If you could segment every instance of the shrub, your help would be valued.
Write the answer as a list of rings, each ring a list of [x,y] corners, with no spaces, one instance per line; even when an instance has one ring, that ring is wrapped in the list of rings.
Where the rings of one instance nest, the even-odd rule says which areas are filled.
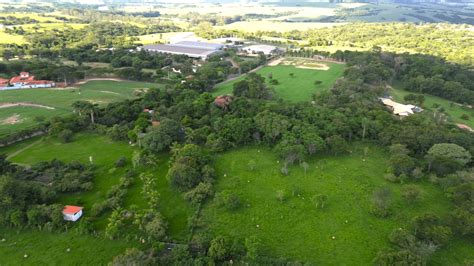
[[[388,173],[384,175],[384,179],[390,182],[397,183],[401,182],[400,181],[400,177],[399,177],[392,173]]]
[[[230,211],[231,211],[235,210],[239,208],[241,204],[240,198],[236,195],[227,190],[225,190],[218,194],[216,199],[219,206],[223,207]]]
[[[119,168],[122,167],[124,167],[127,163],[127,158],[125,156],[121,156],[115,163],[115,166]]]
[[[392,196],[392,191],[387,187],[383,187],[374,191],[372,201],[373,205],[372,208],[372,212],[375,216],[379,217],[384,218],[390,215],[390,208]]]
[[[73,133],[72,131],[68,129],[65,129],[58,133],[58,138],[61,142],[66,143],[68,143],[72,141],[73,139]]]
[[[192,205],[197,205],[201,203],[207,198],[213,195],[214,192],[212,188],[212,184],[208,182],[201,182],[193,189],[184,194],[185,199],[189,201]]]
[[[411,204],[419,200],[421,196],[421,191],[419,187],[414,185],[409,185],[402,188],[402,196],[407,202]]]

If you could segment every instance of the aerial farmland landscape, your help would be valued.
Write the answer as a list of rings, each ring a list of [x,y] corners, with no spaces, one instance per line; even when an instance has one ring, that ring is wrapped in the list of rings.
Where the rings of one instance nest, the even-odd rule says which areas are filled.
[[[309,0],[167,0],[0,0],[0,265],[366,265],[474,265],[474,31],[474,1],[468,0],[313,1]]]

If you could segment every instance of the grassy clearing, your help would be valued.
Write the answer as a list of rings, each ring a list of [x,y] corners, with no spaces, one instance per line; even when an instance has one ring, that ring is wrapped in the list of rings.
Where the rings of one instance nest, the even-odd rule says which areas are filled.
[[[7,34],[9,33],[4,32],[4,30],[0,30],[0,44],[16,44],[20,45],[26,43],[26,41],[23,36],[19,35]]]
[[[71,104],[79,100],[89,101],[103,106],[109,103],[137,97],[135,93],[142,90],[162,86],[159,84],[140,82],[122,81],[120,82],[103,80],[105,81],[90,81],[73,89],[29,89],[0,91],[0,103],[25,102],[43,105],[56,108],[54,110],[32,107],[12,107],[0,109],[0,137],[10,134],[16,131],[32,127],[38,123],[34,118],[40,116],[46,119],[53,117],[71,113]],[[10,117],[15,114],[19,114],[21,120],[17,123],[13,124],[3,124],[2,121]]]
[[[12,132],[24,130],[32,127],[37,124],[44,118],[62,115],[69,112],[64,110],[52,110],[41,108],[22,106],[23,107],[17,106],[19,107],[1,108],[0,111],[0,137],[8,135]]]
[[[434,105],[438,105],[444,109],[444,113],[448,115],[449,120],[455,123],[463,124],[467,125],[472,128],[474,128],[474,109],[463,106],[451,101],[438,97],[430,95],[424,94],[422,95],[426,98],[422,107],[426,110],[431,111],[436,111],[437,108],[434,107]],[[393,89],[389,92],[395,100],[403,103],[407,102],[402,98],[409,94],[413,94],[417,95],[419,94],[399,89]],[[469,115],[469,120],[465,120],[460,117],[464,114]]]
[[[274,66],[267,66],[255,72],[266,78],[267,84],[275,89],[276,95],[279,97],[293,102],[310,100],[313,94],[319,92],[328,90],[332,87],[336,79],[343,75],[344,65],[331,63],[323,63],[328,65],[331,69],[327,70],[304,69],[293,66],[286,66],[282,65]],[[231,94],[233,89],[233,84],[245,78],[243,77],[218,85],[213,92],[214,95]],[[273,79],[278,80],[279,84],[277,85],[270,85],[268,75],[271,74]],[[319,80],[323,82],[321,84],[315,85],[315,81]],[[294,77],[290,76],[290,72],[294,74]]]
[[[60,202],[64,204],[79,204],[85,207],[84,213],[87,217],[87,210],[91,208],[94,203],[103,201],[106,197],[107,191],[114,185],[119,183],[119,179],[125,174],[125,169],[121,168],[115,168],[114,164],[121,156],[125,156],[129,161],[134,148],[124,143],[111,142],[107,137],[91,134],[79,134],[74,137],[74,142],[64,144],[53,138],[45,138],[14,156],[9,159],[13,162],[28,165],[34,164],[43,161],[49,161],[54,159],[58,159],[66,162],[75,161],[79,161],[83,163],[89,163],[89,157],[92,156],[94,164],[97,166],[97,173],[94,182],[94,186],[92,190],[84,193],[74,193],[61,195]],[[106,220],[100,219],[96,224],[100,230],[105,225]]]
[[[71,89],[30,89],[12,90],[0,91],[0,102],[26,102],[38,104],[70,110],[72,103],[78,100],[88,101],[99,104],[107,104],[111,102],[124,100],[135,97],[134,92],[136,91],[161,86],[157,84],[141,82],[121,81],[113,81],[105,80],[103,81],[90,81],[81,85],[77,88]]]
[[[400,195],[400,190],[405,185],[389,183],[382,178],[388,166],[387,153],[377,146],[359,144],[353,147],[351,155],[339,156],[321,156],[308,160],[310,166],[306,174],[300,166],[291,167],[289,176],[282,176],[279,170],[282,166],[272,152],[263,148],[244,148],[220,155],[216,161],[218,180],[216,184],[216,191],[230,190],[241,198],[241,208],[231,213],[219,207],[213,200],[204,207],[202,215],[214,235],[225,235],[238,238],[253,236],[260,238],[267,248],[263,253],[273,257],[285,257],[317,264],[346,265],[369,265],[379,249],[389,246],[387,237],[393,229],[405,226],[416,215],[431,211],[444,216],[450,209],[451,205],[440,189],[432,184],[423,182],[418,184],[423,189],[423,200],[413,205],[407,205]],[[372,192],[377,188],[388,186],[393,192],[393,215],[385,219],[377,218],[370,213]],[[325,194],[328,198],[327,206],[323,209],[316,209],[310,198],[317,194]],[[282,191],[287,196],[284,202],[277,201],[277,191]],[[248,166],[249,160],[254,160],[258,166],[252,172]],[[445,253],[448,262],[457,249]],[[365,147],[369,148],[368,156],[364,156]]]
[[[68,162],[77,160],[83,163],[89,163],[89,156],[93,156],[93,162],[98,167],[93,189],[84,193],[63,194],[60,198],[60,203],[67,204],[78,204],[85,207],[84,212],[85,217],[94,203],[104,201],[107,191],[113,186],[119,183],[119,179],[126,173],[126,168],[131,167],[131,162],[125,168],[115,168],[115,162],[124,155],[130,162],[135,148],[125,143],[114,142],[104,136],[99,136],[95,134],[76,134],[73,142],[64,144],[53,138],[43,138],[38,142],[39,138],[23,142],[4,148],[0,148],[0,152],[9,155],[17,153],[9,159],[16,163],[30,165],[38,162],[56,159]],[[139,173],[146,172],[154,175],[157,181],[161,202],[159,210],[169,225],[168,235],[174,240],[186,240],[189,235],[187,224],[188,217],[192,215],[192,209],[179,192],[172,189],[166,177],[168,169],[169,154],[163,154],[158,157],[157,166],[138,169]],[[148,203],[142,192],[142,181],[137,177],[129,189],[124,201],[124,208],[135,206],[141,209],[148,208]],[[107,223],[108,213],[95,221],[95,225],[98,230],[104,229]]]
[[[214,28],[218,29],[235,30],[247,32],[268,31],[287,32],[295,30],[305,31],[306,30],[337,26],[345,23],[332,23],[310,22],[289,22],[269,21],[263,20],[261,21],[245,21],[237,22],[229,24],[222,26],[217,26]]]
[[[132,243],[119,240],[108,240],[97,238],[90,236],[81,236],[70,233],[53,233],[38,231],[17,231],[13,229],[0,228],[0,238],[7,240],[0,243],[1,265],[105,265],[112,260],[113,257],[136,245]],[[28,257],[24,258],[25,253]],[[70,251],[66,251],[69,247]]]

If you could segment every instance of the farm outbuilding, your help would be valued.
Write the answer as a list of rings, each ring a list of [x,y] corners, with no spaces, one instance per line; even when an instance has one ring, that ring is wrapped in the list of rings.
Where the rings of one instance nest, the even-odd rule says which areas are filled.
[[[393,114],[403,117],[411,115],[415,113],[416,112],[421,112],[422,110],[421,108],[414,105],[408,104],[404,104],[398,103],[389,98],[381,98],[382,103],[392,110]]]
[[[64,206],[62,213],[65,221],[71,221],[75,222],[76,221],[82,216],[83,212],[82,213],[83,207],[77,206],[68,205]]]

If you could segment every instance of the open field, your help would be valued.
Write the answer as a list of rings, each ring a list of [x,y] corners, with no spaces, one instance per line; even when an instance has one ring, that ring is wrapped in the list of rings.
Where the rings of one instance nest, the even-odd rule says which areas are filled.
[[[0,148],[0,153],[10,155],[9,160],[21,164],[29,165],[43,161],[58,159],[66,162],[77,161],[88,164],[90,155],[97,168],[93,189],[83,193],[63,194],[60,198],[60,204],[77,204],[85,207],[84,212],[85,217],[93,204],[104,200],[109,189],[119,183],[119,179],[125,174],[126,168],[130,167],[133,151],[138,149],[125,143],[114,142],[106,137],[93,134],[80,134],[74,135],[74,141],[70,143],[60,143],[56,138],[37,138],[23,142],[4,148]],[[158,188],[161,203],[159,210],[169,225],[168,235],[174,240],[186,240],[189,235],[187,227],[187,218],[192,215],[192,210],[179,192],[171,188],[166,177],[168,166],[169,155],[163,154],[158,157],[156,166],[137,169],[139,173],[144,172],[152,174],[157,178]],[[143,194],[141,180],[137,177],[129,189],[124,201],[124,208],[134,205],[142,209],[149,207],[147,201]],[[108,212],[94,222],[96,229],[103,230],[107,222]],[[129,163],[125,168],[115,168],[115,162],[122,156],[126,157]]]
[[[37,124],[36,118],[41,117],[45,119],[66,114],[71,113],[71,104],[78,100],[89,101],[103,106],[111,102],[120,101],[136,97],[135,93],[139,92],[145,89],[159,87],[161,84],[147,83],[143,82],[113,81],[103,80],[105,81],[90,81],[76,88],[70,89],[32,89],[10,90],[0,91],[0,105],[3,103],[31,103],[38,104],[54,108],[54,110],[49,110],[44,108],[26,107],[18,107],[0,108],[0,137],[15,131],[32,127]],[[19,115],[17,123],[1,123],[6,119],[16,114]]]
[[[422,108],[429,111],[436,111],[436,109],[443,108],[444,110],[443,112],[448,115],[448,119],[455,123],[464,124],[474,129],[474,109],[466,107],[451,101],[438,97],[426,94],[423,94],[425,100]],[[405,103],[407,102],[402,98],[409,94],[413,94],[417,95],[419,94],[399,89],[391,89],[390,92],[391,96],[397,101]],[[460,117],[465,114],[469,116],[469,120],[465,120]],[[440,106],[437,108],[433,107],[436,105]]]
[[[0,242],[0,253],[1,254],[0,264],[5,265],[105,265],[112,260],[113,257],[125,251],[126,249],[138,245],[133,243],[120,240],[107,240],[86,235],[82,236],[71,233],[53,233],[41,231],[19,231],[12,229],[0,228],[0,239],[5,239],[5,242]],[[24,259],[24,255],[29,256]],[[69,247],[70,251],[66,251]]]
[[[293,65],[287,65],[267,66],[262,68],[256,72],[265,78],[269,86],[274,88],[277,96],[286,100],[293,101],[304,101],[310,100],[313,94],[318,92],[327,90],[332,87],[336,79],[342,76],[345,65],[333,63],[323,63],[315,61],[313,64],[320,64],[328,66],[330,70],[320,70],[304,68],[298,68],[305,66],[298,64],[297,66]],[[237,79],[217,85],[213,93],[214,95],[231,94],[233,89],[233,84],[245,78],[245,75]],[[279,84],[277,85],[270,85],[268,75],[271,74],[273,79],[278,80]],[[322,81],[321,84],[315,85],[315,81]],[[294,76],[290,76],[290,72],[294,74]]]
[[[0,29],[0,44],[16,44],[20,45],[26,43],[26,41],[23,36],[19,35],[15,35],[6,33],[4,30]]]
[[[281,165],[274,153],[264,148],[242,148],[218,156],[216,160],[217,175],[216,192],[229,191],[240,197],[241,207],[234,211],[229,211],[217,205],[216,201],[209,202],[202,211],[202,216],[212,233],[241,239],[252,236],[257,236],[268,249],[263,252],[271,257],[283,257],[318,264],[324,264],[330,262],[335,265],[369,265],[379,249],[389,246],[388,235],[393,229],[406,227],[408,222],[415,216],[427,212],[433,212],[443,216],[451,209],[451,203],[437,186],[427,182],[421,182],[417,184],[423,190],[423,200],[413,205],[408,205],[400,196],[401,187],[407,185],[390,183],[384,180],[383,176],[388,166],[387,154],[379,147],[368,144],[353,145],[351,155],[336,156],[321,156],[308,160],[309,168],[306,174],[300,166],[291,167],[289,176],[283,176],[280,172]],[[374,190],[381,187],[389,187],[393,193],[392,215],[385,219],[376,218],[370,211],[371,205],[371,196]],[[454,265],[473,246],[468,244],[468,248],[460,244],[445,250],[443,260],[449,265]],[[324,194],[328,196],[327,205],[322,209],[317,209],[311,199],[316,194]],[[247,165],[250,160],[254,160],[257,166],[252,172]],[[283,202],[277,199],[277,192],[285,195]],[[364,153],[365,147],[369,149],[366,157]]]
[[[327,27],[332,27],[345,24],[343,23],[332,23],[310,22],[291,22],[269,21],[263,20],[261,21],[247,21],[237,22],[230,24],[222,26],[216,26],[215,29],[237,30],[247,32],[267,31],[286,32],[296,30],[305,31],[305,30],[322,28]]]

